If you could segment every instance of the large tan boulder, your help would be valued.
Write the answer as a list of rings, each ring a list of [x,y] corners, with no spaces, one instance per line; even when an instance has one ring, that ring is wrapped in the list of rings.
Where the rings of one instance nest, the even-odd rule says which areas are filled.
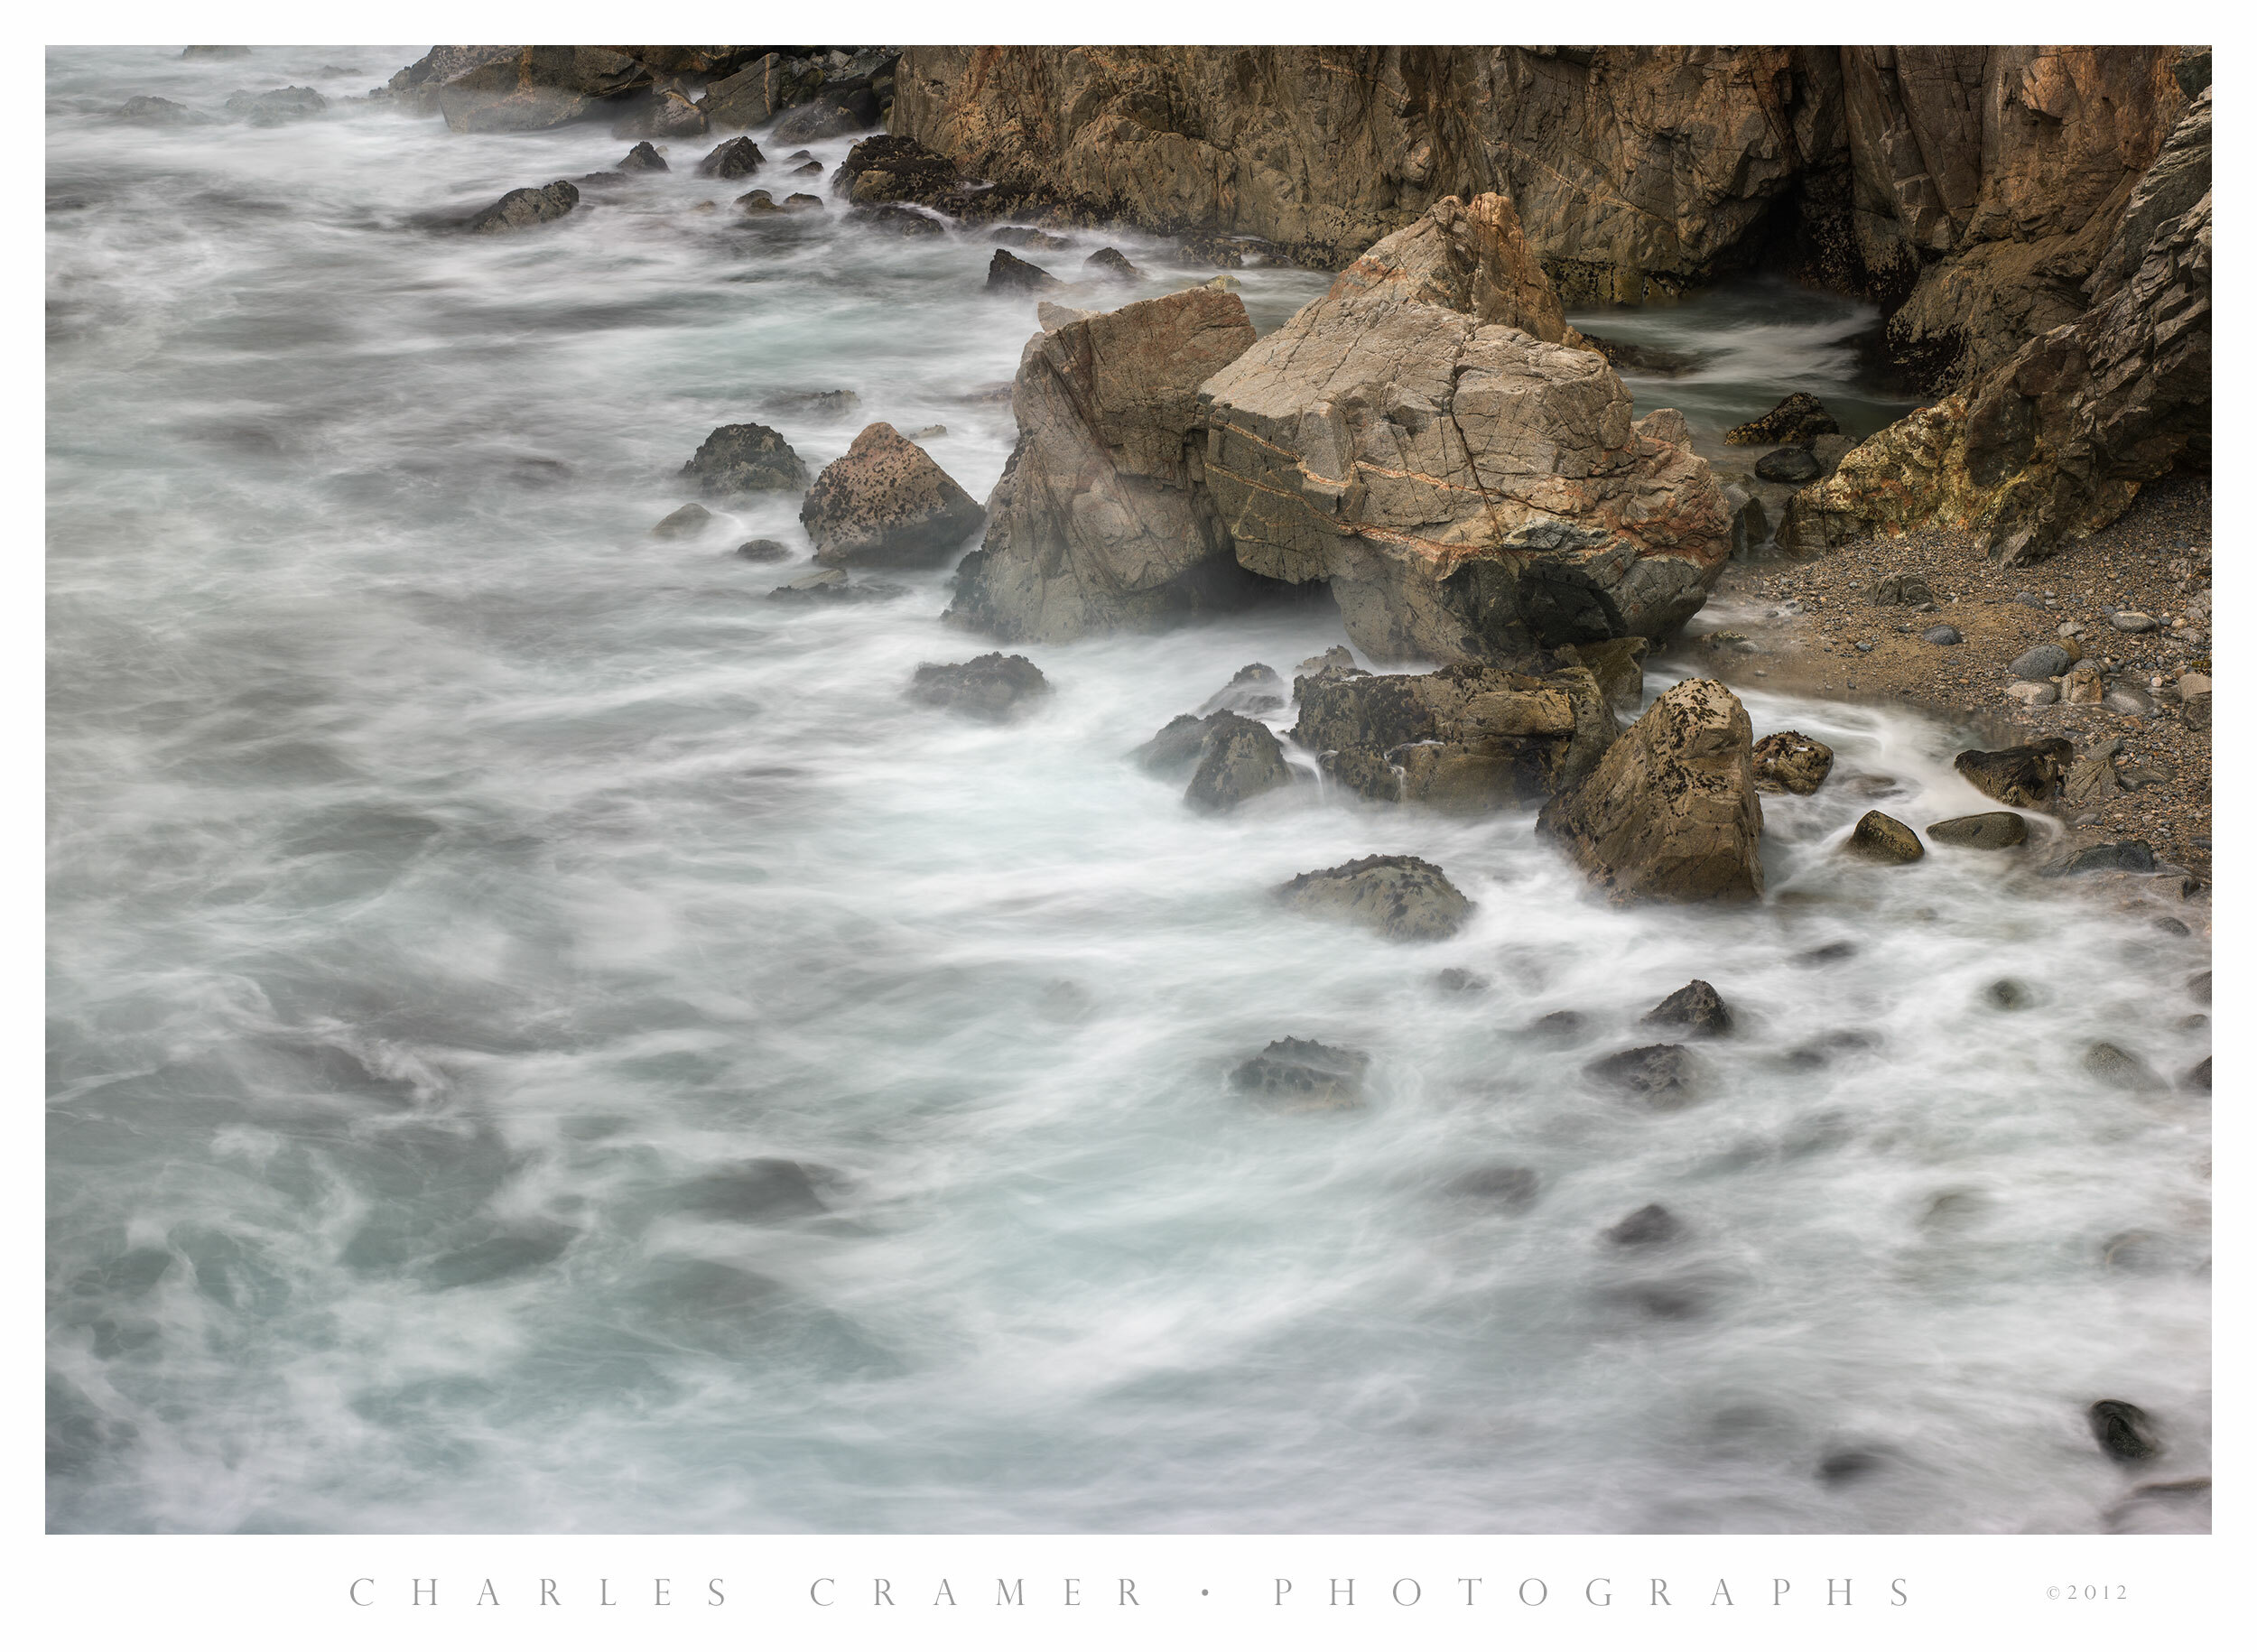
[[[1591,772],[1615,738],[1615,717],[1592,671],[1579,666],[1536,677],[1479,663],[1461,663],[1430,673],[1377,674],[1336,664],[1296,679],[1294,691],[1300,715],[1291,735],[1334,781],[1375,802],[1416,803],[1453,813],[1472,814],[1536,806]]]
[[[1746,900],[1760,896],[1764,883],[1758,851],[1763,821],[1751,761],[1751,728],[1745,709],[1728,689],[1714,680],[1692,679],[1669,689],[1615,742],[1579,786],[1554,799],[1538,815],[1537,831],[1557,840],[1594,885],[1619,904],[1647,899],[1691,902]]]
[[[1200,433],[1195,431],[1198,385],[1252,345],[1256,334],[1237,295],[1196,287],[1114,311],[1071,319],[1028,341],[1012,392],[1019,441],[989,503],[989,524],[983,543],[961,567],[950,619],[1008,640],[1058,643],[1099,631],[1154,629],[1224,599],[1244,581],[1203,491]]]
[[[1329,581],[1349,636],[1368,654],[1381,659],[1535,661],[1546,645],[1667,633],[1699,608],[1729,553],[1731,528],[1721,495],[1704,459],[1633,427],[1631,397],[1602,357],[1428,301],[1451,290],[1432,274],[1417,275],[1423,237],[1437,233],[1462,217],[1455,201],[1436,208],[1436,233],[1415,227],[1370,255],[1375,274],[1342,282],[1201,388],[1207,482],[1240,564],[1255,573],[1296,583]],[[1459,283],[1475,302],[1507,289],[1494,275]]]
[[[844,455],[823,469],[803,502],[799,518],[815,544],[815,561],[831,565],[930,566],[945,562],[980,524],[981,507],[928,455],[886,422],[865,427]]]

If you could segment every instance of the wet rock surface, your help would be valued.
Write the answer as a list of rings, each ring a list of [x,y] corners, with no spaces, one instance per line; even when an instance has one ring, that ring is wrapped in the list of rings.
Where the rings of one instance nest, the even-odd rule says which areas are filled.
[[[557,180],[544,186],[510,190],[493,205],[471,218],[463,227],[472,234],[494,234],[521,229],[562,218],[579,205],[580,190],[567,180]]]
[[[882,422],[864,428],[846,453],[819,475],[801,507],[800,519],[816,545],[816,560],[826,563],[883,566],[935,565],[952,558],[983,519],[981,508],[928,455]]]
[[[1211,813],[1225,812],[1258,794],[1291,784],[1293,776],[1277,737],[1265,725],[1225,710],[1204,719],[1194,771],[1185,792],[1185,802],[1195,809]]]
[[[1323,870],[1300,874],[1277,889],[1277,899],[1296,910],[1313,914],[1345,918],[1397,942],[1443,940],[1459,931],[1472,912],[1472,905],[1436,865],[1411,856],[1369,856]]]
[[[1755,745],[1751,756],[1758,792],[1782,794],[1807,795],[1816,791],[1831,772],[1835,756],[1831,747],[1796,730],[1785,730],[1768,736]]]
[[[912,700],[989,721],[1004,721],[1023,714],[1052,691],[1045,674],[1023,655],[991,653],[961,664],[919,664],[907,693]]]
[[[749,422],[720,426],[711,433],[683,469],[682,475],[693,478],[709,497],[730,497],[762,492],[798,490],[808,486],[809,470],[777,430]]]
[[[1731,1011],[1714,988],[1706,981],[1695,979],[1668,996],[1640,1017],[1643,1024],[1682,1026],[1694,1036],[1719,1036],[1729,1033],[1733,1026]]]
[[[1871,811],[1861,817],[1844,845],[1844,851],[1858,858],[1883,865],[1902,865],[1917,860],[1924,857],[1925,849],[1911,829],[1899,821],[1879,811]]]
[[[2007,810],[1955,817],[1934,822],[1926,829],[1926,834],[1933,842],[1972,849],[1995,850],[2016,847],[2027,841],[2029,834],[2028,821],[2021,814]]]
[[[1591,1063],[1584,1072],[1602,1087],[1639,1098],[1656,1109],[1669,1110],[1692,1100],[1698,1072],[1688,1050],[1676,1044],[1659,1044],[1626,1050]]]
[[[1292,736],[1337,781],[1372,801],[1416,803],[1457,813],[1478,813],[1512,806],[1532,806],[1587,777],[1616,738],[1613,716],[1588,670],[1577,666],[1537,678],[1470,662],[1424,674],[1374,673],[1334,663],[1296,679],[1293,692],[1300,710]]]
[[[1289,1037],[1272,1042],[1261,1053],[1240,1063],[1231,1074],[1231,1087],[1268,1108],[1288,1112],[1337,1110],[1360,1106],[1364,1099],[1364,1081],[1370,1058],[1363,1053],[1325,1045],[1315,1041]]]
[[[1666,691],[1607,751],[1583,783],[1547,803],[1538,817],[1537,831],[1559,842],[1597,888],[1614,900],[1738,901],[1760,896],[1764,884],[1757,851],[1763,824],[1752,766],[1752,742],[1747,714],[1735,695],[1711,679],[1692,679]]]

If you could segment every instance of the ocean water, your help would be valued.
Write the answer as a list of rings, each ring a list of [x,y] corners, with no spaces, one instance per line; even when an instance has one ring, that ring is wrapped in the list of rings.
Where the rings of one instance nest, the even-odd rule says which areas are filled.
[[[1949,769],[1963,733],[1900,710],[1747,694],[1758,732],[1792,726],[1836,747],[1835,777],[1814,797],[1766,799],[1768,899],[1735,912],[1613,911],[1593,903],[1522,814],[1471,821],[1368,806],[1311,783],[1211,820],[1124,754],[1257,659],[1283,671],[1343,637],[1329,608],[1303,603],[1170,634],[1026,649],[1055,687],[1036,716],[993,729],[906,702],[913,668],[989,645],[941,624],[947,573],[892,574],[906,596],[839,609],[765,600],[807,565],[791,498],[746,508],[691,542],[646,534],[690,493],[673,474],[714,424],[760,418],[817,468],[885,418],[984,498],[1013,441],[1005,400],[1034,306],[985,294],[986,237],[877,237],[827,214],[748,221],[669,144],[673,167],[529,234],[469,238],[433,227],[515,187],[607,168],[628,147],[599,127],[484,138],[347,99],[292,125],[134,126],[105,113],[143,92],[215,113],[238,87],[363,91],[423,49],[324,47],[188,64],[150,49],[49,55],[50,939],[48,1522],[67,1531],[2073,1531],[2096,1529],[2134,1481],[2208,1472],[2207,1097],[2107,1089],[2081,1063],[2104,1037],[2172,1076],[2208,1053],[2187,987],[2206,946],[1993,858],[1944,850],[1886,873],[1844,863],[1834,845],[1875,803],[1917,824],[1988,805]],[[1432,858],[1479,905],[1451,941],[1402,946],[1283,912],[1267,892],[1290,875],[1379,851]],[[1693,977],[1714,982],[1737,1015],[1685,1109],[1651,1113],[1592,1085],[1590,1060],[1660,1036],[1638,1017]],[[1844,304],[1817,299],[1723,340],[1758,413],[1768,377],[1856,403]],[[1234,1064],[1284,1035],[1367,1052],[1370,1102],[1348,1113],[1264,1113],[1228,1088]],[[2168,1449],[2133,1476],[2095,1451],[2082,1410],[2104,1397],[2149,1409]],[[1264,329],[1323,290],[1321,275],[1241,272]],[[1602,1233],[1649,1202],[1683,1223],[1674,1244],[1624,1249]],[[1202,278],[1154,241],[1113,236],[1160,290]],[[1462,1191],[1469,1171],[1532,1172],[1525,1204]],[[860,406],[831,419],[767,404],[844,387]],[[1557,1009],[1586,1017],[1564,1047],[1526,1032]],[[796,547],[780,566],[729,554],[756,535]]]

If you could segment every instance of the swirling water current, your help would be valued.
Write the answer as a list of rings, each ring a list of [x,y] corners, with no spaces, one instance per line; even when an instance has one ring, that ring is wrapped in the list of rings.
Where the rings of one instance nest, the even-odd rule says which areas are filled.
[[[1834,847],[1872,799],[1915,823],[1986,806],[1948,767],[1961,732],[1902,710],[1746,694],[1758,732],[1795,726],[1840,754],[1817,795],[1766,799],[1768,899],[1730,913],[1602,908],[1518,814],[1469,821],[1365,806],[1312,784],[1211,820],[1124,754],[1255,659],[1284,671],[1343,637],[1330,608],[1303,603],[1170,634],[1026,648],[1056,689],[1038,715],[997,729],[906,701],[913,667],[988,646],[941,625],[948,573],[895,575],[908,595],[838,608],[765,600],[807,563],[792,497],[750,506],[694,541],[647,536],[690,493],[673,473],[713,425],[762,418],[817,468],[885,418],[984,497],[1012,445],[1007,383],[1034,317],[984,292],[985,237],[878,237],[826,214],[748,220],[670,144],[672,168],[533,233],[471,238],[432,227],[515,187],[608,167],[628,144],[598,127],[480,137],[348,99],[422,50],[319,48],[184,64],[152,49],[49,56],[51,941],[49,1524],[58,1530],[2071,1531],[2094,1529],[2131,1480],[2094,1449],[2081,1411],[2104,1396],[2141,1404],[2167,1434],[2157,1477],[2207,1472],[2207,1099],[2110,1090],[2079,1059],[2101,1037],[2174,1074],[2208,1052],[2186,988],[2205,945],[1971,851],[1883,872],[1846,865]],[[1378,851],[1428,857],[1479,905],[1454,940],[1399,946],[1283,912],[1266,891],[1292,874]],[[1696,976],[1735,1009],[1692,1107],[1652,1114],[1592,1088],[1592,1058],[1657,1037],[1639,1014]],[[1368,1052],[1370,1103],[1332,1115],[1263,1113],[1226,1086],[1236,1062],[1287,1035]],[[217,114],[229,91],[290,83],[336,97],[303,122],[144,127],[106,113],[144,92]],[[1852,403],[1838,300],[1768,321],[1783,364]],[[1248,269],[1243,295],[1265,330],[1324,288],[1305,271]],[[1601,1233],[1656,1201],[1684,1224],[1674,1245],[1623,1249]],[[1528,1205],[1453,1191],[1469,1169],[1533,1170]],[[1205,278],[1152,240],[1112,236],[1163,287]],[[772,397],[844,388],[852,413],[764,413]],[[1587,1017],[1565,1048],[1523,1032],[1559,1008]],[[728,554],[756,535],[797,548],[777,567]]]

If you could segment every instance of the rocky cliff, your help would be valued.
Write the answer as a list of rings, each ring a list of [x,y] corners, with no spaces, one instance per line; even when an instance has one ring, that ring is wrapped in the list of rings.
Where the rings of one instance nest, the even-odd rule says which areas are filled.
[[[2160,476],[2184,457],[2207,463],[2210,416],[2212,94],[2204,87],[2132,192],[2087,282],[2090,310],[2035,337],[1969,387],[1900,421],[1845,455],[1833,477],[1807,487],[1793,500],[1779,537],[1789,547],[1815,552],[1831,543],[1937,522],[1985,532],[1993,555],[2015,563],[2044,556],[2062,541],[2095,530],[2121,514],[2142,483]]]
[[[2174,47],[910,47],[897,64],[891,125],[994,183],[1001,200],[1043,200],[1063,213],[1156,229],[1256,237],[1300,261],[1336,269],[1446,196],[1506,195],[1556,287],[1567,302],[1642,301],[1757,265],[1789,267],[1891,308],[1893,344],[1939,385],[1972,383],[2034,337],[2084,312],[2083,292],[2133,190],[2192,95],[2175,74],[2190,54]]]

